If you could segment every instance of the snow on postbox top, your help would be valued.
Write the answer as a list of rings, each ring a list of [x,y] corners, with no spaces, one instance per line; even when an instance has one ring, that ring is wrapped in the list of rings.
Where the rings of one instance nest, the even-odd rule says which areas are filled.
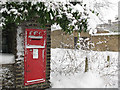
[[[27,37],[26,36],[27,40],[26,44],[27,42],[26,46],[27,44],[26,48],[45,48],[46,39],[45,38],[46,34],[46,30],[32,29],[25,29],[28,31],[25,33]]]

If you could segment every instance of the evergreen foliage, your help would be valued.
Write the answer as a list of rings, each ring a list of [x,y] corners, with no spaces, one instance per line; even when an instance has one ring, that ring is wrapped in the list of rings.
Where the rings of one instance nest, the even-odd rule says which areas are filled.
[[[41,25],[42,28],[44,28],[46,23],[51,25],[56,23],[57,25],[59,24],[63,31],[65,31],[67,33],[72,33],[74,29],[75,30],[78,30],[80,33],[82,30],[86,31],[88,26],[88,22],[87,21],[89,17],[89,15],[86,8],[86,4],[81,3],[83,2],[76,3],[72,2],[68,3],[54,2],[38,2],[34,3],[30,2],[6,2],[6,4],[3,4],[2,7],[2,21],[4,30],[6,27],[7,29],[8,24],[12,23],[16,23],[14,24],[18,25],[23,22],[23,21],[28,20],[33,17],[38,16],[38,21]],[[83,11],[75,10],[74,11],[74,7],[76,4],[80,5],[82,7]],[[90,10],[91,12],[95,13],[94,11]]]

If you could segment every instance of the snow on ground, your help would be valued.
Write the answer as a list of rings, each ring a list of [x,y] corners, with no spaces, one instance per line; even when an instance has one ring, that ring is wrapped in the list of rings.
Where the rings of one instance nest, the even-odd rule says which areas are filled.
[[[101,77],[100,79],[100,76],[95,73],[89,72],[85,72],[87,73],[76,73],[73,75],[65,76],[67,75],[59,75],[55,76],[54,72],[51,76],[53,76],[51,79],[52,84],[52,88],[103,88],[104,86],[104,81]]]
[[[15,59],[13,54],[10,54],[0,53],[0,64],[11,64],[15,62]]]
[[[51,56],[52,54],[51,61],[51,82],[52,88],[117,88],[118,86],[118,70],[117,66],[118,62],[118,52],[114,52],[104,51],[105,52],[91,51],[78,50],[68,49],[61,49],[55,48],[57,49],[51,49],[52,51]],[[85,73],[84,71],[85,69],[85,60],[86,56],[88,59],[88,72]]]

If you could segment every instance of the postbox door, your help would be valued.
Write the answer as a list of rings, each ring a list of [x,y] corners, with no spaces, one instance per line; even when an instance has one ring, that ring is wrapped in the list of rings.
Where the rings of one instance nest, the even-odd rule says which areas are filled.
[[[32,29],[26,29],[25,32],[25,51],[24,66],[24,85],[29,85],[39,83],[45,82],[46,78],[46,30]]]

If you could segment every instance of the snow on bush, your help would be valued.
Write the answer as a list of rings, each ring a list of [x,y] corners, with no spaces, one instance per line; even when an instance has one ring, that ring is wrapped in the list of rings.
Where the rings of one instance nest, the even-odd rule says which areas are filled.
[[[69,49],[61,49],[55,48],[57,49],[51,49],[52,51],[51,56],[52,54],[51,61],[51,77],[52,87],[57,88],[103,88],[117,88],[118,86],[118,69],[117,65],[118,59],[118,52],[112,52],[104,51],[106,52],[90,51],[79,50]],[[86,56],[88,59],[88,72],[85,72],[85,60]]]
[[[94,70],[95,72],[99,73],[99,74],[103,79],[104,77],[104,79],[106,83],[106,87],[118,87],[118,52],[111,52],[105,51],[107,52],[102,52],[92,51],[92,53],[90,53],[90,61],[89,59],[90,63],[89,61],[90,65],[90,70]]]

